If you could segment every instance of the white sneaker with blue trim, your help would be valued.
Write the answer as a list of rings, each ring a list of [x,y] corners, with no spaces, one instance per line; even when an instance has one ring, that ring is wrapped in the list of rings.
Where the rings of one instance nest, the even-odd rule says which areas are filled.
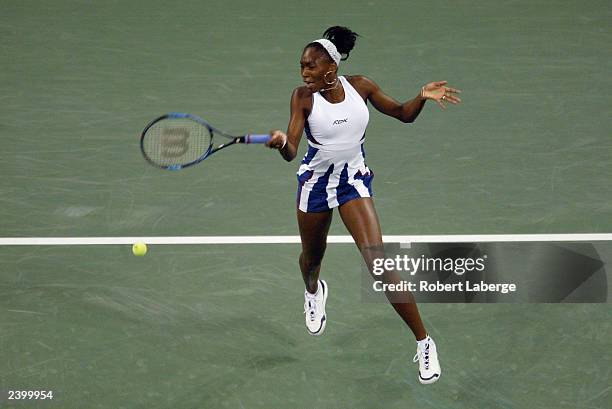
[[[324,331],[326,324],[326,317],[325,306],[328,293],[327,283],[323,280],[318,280],[318,286],[317,293],[314,295],[305,290],[305,301],[304,305],[305,321],[308,332],[312,335],[317,336],[321,335]]]
[[[413,363],[418,361],[419,365],[419,380],[421,384],[430,384],[435,382],[440,378],[441,370],[438,358],[436,344],[428,335],[425,339],[417,342],[417,352],[413,359]]]

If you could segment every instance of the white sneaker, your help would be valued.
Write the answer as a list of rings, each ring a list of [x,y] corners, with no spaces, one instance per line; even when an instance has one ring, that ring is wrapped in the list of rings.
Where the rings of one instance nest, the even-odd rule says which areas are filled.
[[[325,306],[328,293],[327,285],[324,280],[318,280],[318,286],[317,293],[313,295],[305,291],[305,301],[304,308],[306,328],[311,335],[318,336],[322,334],[326,325],[326,319]]]
[[[440,378],[441,370],[438,358],[435,342],[428,335],[427,338],[421,342],[417,342],[417,352],[413,359],[413,362],[419,362],[419,380],[421,384],[430,384],[435,382]]]

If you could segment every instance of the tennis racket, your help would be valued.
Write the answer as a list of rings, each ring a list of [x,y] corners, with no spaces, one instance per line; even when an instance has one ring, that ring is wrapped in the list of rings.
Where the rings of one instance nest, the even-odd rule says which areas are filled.
[[[214,153],[233,144],[263,144],[270,140],[270,134],[249,134],[241,136],[233,136],[225,133],[215,128],[202,118],[186,113],[169,113],[157,118],[147,125],[142,133],[140,145],[143,156],[151,164],[162,169],[173,170],[179,170],[199,163]],[[216,134],[229,140],[217,146],[213,147],[213,138]]]

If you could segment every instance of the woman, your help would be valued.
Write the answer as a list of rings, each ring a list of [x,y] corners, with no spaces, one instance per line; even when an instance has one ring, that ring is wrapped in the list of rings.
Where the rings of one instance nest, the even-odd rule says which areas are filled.
[[[287,133],[273,129],[268,146],[279,150],[285,160],[292,161],[296,155],[302,133],[306,132],[309,148],[298,171],[297,217],[303,249],[298,261],[306,287],[305,296],[306,327],[311,335],[322,335],[326,325],[325,303],[329,293],[326,281],[319,279],[320,265],[325,252],[327,236],[332,218],[332,209],[337,207],[340,215],[371,271],[373,259],[384,254],[381,230],[372,199],[372,172],[365,164],[365,154],[362,147],[369,118],[368,101],[379,111],[406,123],[414,122],[428,99],[434,100],[444,110],[444,101],[454,104],[459,103],[458,90],[445,86],[446,81],[429,83],[423,87],[417,97],[402,104],[389,97],[370,79],[362,75],[338,76],[338,67],[341,60],[346,60],[355,43],[357,34],[345,27],[335,26],[326,30],[323,38],[307,44],[301,57],[301,75],[305,85],[294,89],[291,100],[291,113]],[[419,362],[419,381],[424,384],[436,382],[441,373],[434,341],[427,334],[412,296],[402,302],[393,302],[387,293],[394,308],[411,329],[417,339],[417,353],[414,360]]]

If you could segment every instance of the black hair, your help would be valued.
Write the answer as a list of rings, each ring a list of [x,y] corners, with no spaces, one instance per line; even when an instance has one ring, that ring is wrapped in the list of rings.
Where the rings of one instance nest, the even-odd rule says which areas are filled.
[[[326,29],[322,36],[332,42],[336,47],[338,51],[342,56],[341,61],[348,59],[350,52],[355,46],[356,39],[359,35],[346,27],[340,26],[333,26]],[[324,51],[327,56],[327,52],[321,44],[315,42],[307,44],[306,48],[312,46],[316,47],[323,51]]]
[[[343,61],[348,59],[350,52],[354,47],[358,34],[350,30],[349,28],[341,26],[334,26],[329,28],[323,33],[323,37],[331,41],[336,47],[339,53],[345,55],[340,59]]]

